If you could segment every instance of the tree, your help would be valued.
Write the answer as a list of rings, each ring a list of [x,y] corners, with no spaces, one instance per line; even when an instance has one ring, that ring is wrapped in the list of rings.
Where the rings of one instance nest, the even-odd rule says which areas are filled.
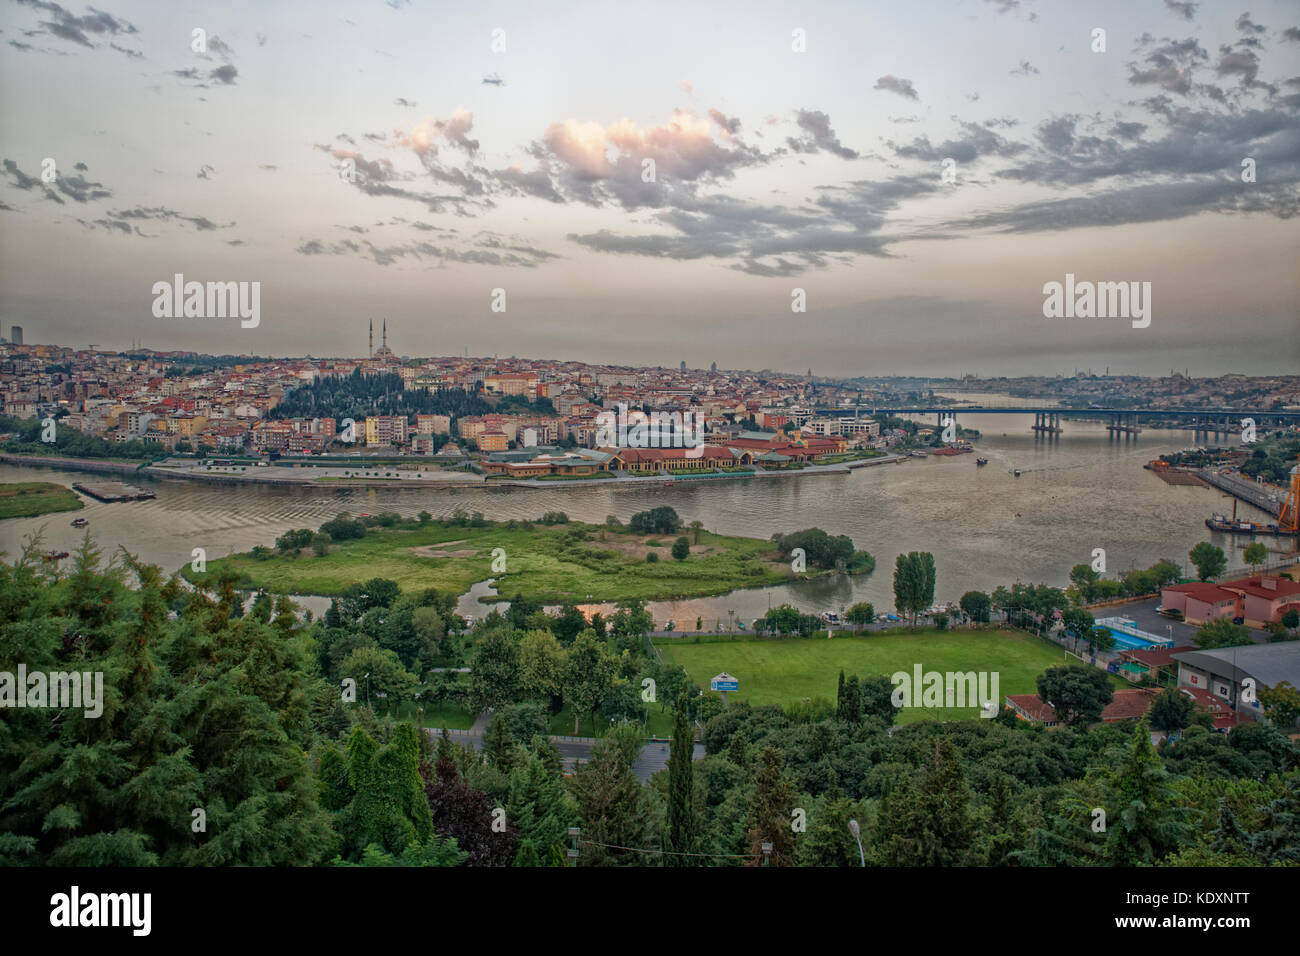
[[[562,645],[570,645],[579,633],[588,627],[588,622],[580,610],[574,604],[565,604],[561,609],[560,615],[552,621],[550,626],[552,631]]]
[[[664,837],[665,863],[672,866],[692,865],[694,859],[683,854],[696,852],[698,839],[695,806],[695,782],[693,764],[694,738],[685,707],[675,709],[674,725],[668,767],[668,803]]]
[[[584,714],[591,714],[593,733],[595,713],[610,691],[617,668],[617,661],[590,631],[584,631],[576,640],[568,655],[562,674],[563,699],[572,707],[574,718],[574,734],[578,734],[580,717]]]
[[[982,591],[968,591],[959,598],[959,606],[968,619],[976,623],[988,623],[990,619],[991,603],[990,597]]]
[[[901,614],[910,615],[911,622],[914,627],[917,615],[932,605],[934,599],[935,579],[935,569],[933,555],[928,552],[912,552],[898,555],[893,582],[896,606]]]
[[[580,767],[572,779],[571,786],[576,800],[584,838],[589,842],[582,851],[580,862],[584,865],[597,865],[641,862],[636,855],[613,847],[642,847],[646,832],[645,798],[642,789],[618,743],[611,736],[599,740],[591,750],[591,759]]]
[[[1108,815],[1104,858],[1112,866],[1147,866],[1157,864],[1177,848],[1190,832],[1186,820],[1190,810],[1179,805],[1180,797],[1151,742],[1147,721],[1143,718],[1135,729],[1128,758],[1118,770],[1109,774],[1106,783]]]
[[[345,758],[334,751],[327,766],[341,769],[342,773],[328,773],[327,805],[337,809],[339,831],[344,841],[344,857],[357,860],[366,847],[374,845],[391,854],[399,854],[414,842],[424,844],[433,837],[433,823],[419,772],[419,740],[413,724],[400,723],[391,743],[381,748],[359,725],[353,728]]]
[[[1197,570],[1199,578],[1205,582],[1221,575],[1226,571],[1227,565],[1226,557],[1222,549],[1209,542],[1200,542],[1188,552],[1189,558]]]
[[[1253,572],[1256,567],[1265,563],[1268,558],[1268,548],[1261,542],[1253,542],[1247,545],[1243,552],[1243,558],[1246,563],[1251,566]]]
[[[1092,568],[1090,564],[1082,563],[1074,566],[1069,573],[1069,579],[1086,603],[1091,603],[1094,597],[1095,587],[1100,577],[1099,573]]]
[[[1300,693],[1287,681],[1283,680],[1272,686],[1261,686],[1258,691],[1258,699],[1267,717],[1279,728],[1291,728],[1300,717]]]
[[[704,528],[703,522],[699,520],[692,520],[688,526],[692,533],[692,543],[698,545],[701,532]]]
[[[671,553],[673,558],[679,561],[685,560],[688,556],[690,552],[690,542],[684,535],[676,539],[671,549]]]
[[[1285,627],[1293,631],[1300,627],[1300,610],[1295,607],[1289,607],[1282,615],[1279,622]]]
[[[847,609],[846,618],[848,622],[858,628],[864,628],[875,621],[875,612],[872,603],[858,602]]]
[[[565,651],[560,645],[554,634],[546,630],[538,629],[527,632],[519,644],[518,673],[518,682],[520,693],[527,698],[548,702],[563,697],[562,677],[565,660]]]
[[[761,754],[749,811],[749,829],[747,835],[754,866],[764,865],[763,843],[770,843],[771,850],[765,861],[772,866],[795,865],[797,848],[791,823],[794,806],[794,789],[790,781],[782,772],[781,752],[766,746]]]
[[[882,721],[888,726],[892,726],[897,715],[897,709],[893,704],[892,698],[894,686],[887,676],[880,675],[869,675],[859,682],[859,712],[864,717],[874,717]]]
[[[1245,626],[1234,624],[1228,617],[1219,617],[1205,623],[1196,631],[1196,642],[1203,649],[1250,645],[1254,643],[1249,631]]]
[[[1190,725],[1196,708],[1193,700],[1175,687],[1166,689],[1153,700],[1149,715],[1151,725],[1154,729],[1167,733],[1174,733]]]
[[[1070,607],[1063,610],[1062,617],[1062,623],[1066,631],[1074,640],[1074,647],[1076,654],[1080,640],[1088,637],[1095,625],[1095,620],[1092,614],[1083,608]]]
[[[1058,718],[1070,727],[1085,726],[1100,720],[1103,709],[1112,702],[1114,693],[1107,673],[1095,667],[1084,665],[1064,665],[1049,668],[1036,679],[1038,696],[1053,707]]]
[[[634,514],[629,521],[628,528],[633,534],[643,535],[654,534],[676,534],[681,528],[681,521],[674,509],[668,506],[661,506],[647,511]]]
[[[477,714],[489,709],[503,706],[517,699],[519,690],[519,647],[507,631],[496,627],[480,635],[470,660],[470,688],[467,703],[472,713]]]
[[[967,807],[970,796],[954,746],[949,739],[940,737],[933,742],[929,761],[916,780],[910,780],[897,792],[887,795],[880,812],[880,853],[882,862],[889,866],[953,866],[962,864],[974,834]]]

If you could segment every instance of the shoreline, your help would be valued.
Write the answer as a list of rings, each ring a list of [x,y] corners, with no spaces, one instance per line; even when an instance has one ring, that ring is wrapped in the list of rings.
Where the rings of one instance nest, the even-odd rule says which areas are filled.
[[[882,464],[897,464],[908,460],[909,456],[895,455],[829,465],[813,465],[791,471],[763,471],[693,475],[633,476],[604,479],[505,479],[489,480],[477,474],[464,478],[351,478],[321,475],[300,477],[289,474],[242,474],[206,472],[191,468],[175,468],[143,461],[139,464],[93,459],[53,456],[34,456],[0,452],[0,463],[39,468],[50,468],[97,473],[126,474],[142,477],[313,488],[346,487],[447,490],[451,489],[507,487],[529,489],[640,486],[647,484],[666,486],[703,482],[791,478],[802,476],[849,474],[853,469]],[[295,467],[278,469],[285,472],[304,470]],[[278,468],[271,464],[266,470]]]

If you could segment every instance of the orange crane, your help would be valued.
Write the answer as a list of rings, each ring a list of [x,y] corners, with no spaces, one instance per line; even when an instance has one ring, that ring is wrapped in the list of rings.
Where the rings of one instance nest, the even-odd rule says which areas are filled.
[[[1291,479],[1289,491],[1280,511],[1278,523],[1279,530],[1294,534],[1300,531],[1300,463],[1291,469],[1290,475]]]

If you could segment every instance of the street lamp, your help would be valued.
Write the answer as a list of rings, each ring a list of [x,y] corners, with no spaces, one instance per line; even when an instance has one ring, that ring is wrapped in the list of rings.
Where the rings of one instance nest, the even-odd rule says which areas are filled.
[[[861,866],[865,869],[865,857],[860,838],[860,825],[856,819],[850,819],[848,822],[848,828],[857,843],[860,852]]]

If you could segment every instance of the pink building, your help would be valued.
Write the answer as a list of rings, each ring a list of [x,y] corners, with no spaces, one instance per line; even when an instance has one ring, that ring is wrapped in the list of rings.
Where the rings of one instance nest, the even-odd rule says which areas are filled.
[[[1199,583],[1169,586],[1161,590],[1162,607],[1182,612],[1187,623],[1201,624],[1219,617],[1242,618],[1247,625],[1261,628],[1279,621],[1284,613],[1292,607],[1300,609],[1300,583],[1272,575],[1260,575],[1217,584]]]

